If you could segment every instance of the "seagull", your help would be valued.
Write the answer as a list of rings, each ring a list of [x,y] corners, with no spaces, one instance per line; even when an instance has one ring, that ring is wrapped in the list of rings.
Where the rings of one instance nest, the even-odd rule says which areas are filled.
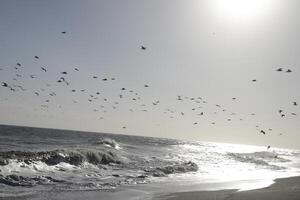
[[[39,57],[38,56],[34,56],[35,59],[39,59]]]
[[[297,116],[297,114],[295,113],[291,113],[291,115]]]
[[[60,73],[66,75],[68,73],[65,71]]]
[[[141,50],[146,50],[148,48],[146,46],[140,45]]]
[[[74,68],[75,71],[79,71],[79,69],[78,68]]]
[[[232,100],[236,100],[235,96],[234,98],[233,96]]]
[[[149,87],[149,85],[145,84],[144,87]]]
[[[60,33],[65,34],[66,34],[66,31],[63,31]]]
[[[105,78],[103,79],[101,80],[103,81],[107,81],[109,79]]]
[[[265,135],[266,134],[264,130],[262,130],[259,132]]]
[[[284,111],[282,110],[277,111],[280,113],[281,113]]]
[[[97,76],[93,76],[94,80],[95,79],[99,78]]]
[[[267,149],[270,149],[271,146],[269,146],[271,145],[267,146]]]
[[[36,78],[36,76],[34,75],[30,75],[31,78]]]
[[[297,102],[293,102],[293,105],[296,106],[298,105]]]
[[[279,68],[275,71],[281,72],[282,70],[282,68]]]
[[[4,82],[2,82],[2,86],[4,87],[8,87],[8,84]]]
[[[43,67],[40,68],[45,72],[47,72],[47,69]]]
[[[292,70],[289,69],[285,72],[289,73],[293,71]]]
[[[20,63],[16,63],[18,64],[16,65],[20,67],[22,65]]]
[[[37,92],[33,93],[37,96],[39,96],[39,93]]]
[[[254,79],[253,78],[252,82],[256,82],[258,80]]]

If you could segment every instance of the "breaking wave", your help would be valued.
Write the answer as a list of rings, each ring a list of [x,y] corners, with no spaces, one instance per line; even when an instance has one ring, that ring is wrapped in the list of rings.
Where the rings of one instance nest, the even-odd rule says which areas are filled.
[[[190,161],[185,161],[181,162],[169,161],[157,158],[148,160],[140,156],[133,156],[126,157],[127,153],[110,148],[106,149],[96,150],[86,149],[67,149],[47,151],[39,151],[35,152],[27,151],[10,151],[0,152],[0,183],[9,186],[16,186],[31,187],[37,185],[61,184],[68,187],[68,189],[72,188],[99,189],[112,189],[119,185],[126,184],[133,184],[149,182],[150,177],[165,177],[171,174],[184,173],[198,170],[198,165]],[[106,140],[100,144],[106,144],[110,141],[112,145],[116,143],[112,140]]]
[[[275,170],[285,169],[284,168],[271,163],[290,162],[290,160],[280,157],[278,153],[274,152],[264,151],[261,152],[247,153],[228,153],[226,154],[237,161],[247,163],[251,163],[259,166],[263,166],[271,168]]]

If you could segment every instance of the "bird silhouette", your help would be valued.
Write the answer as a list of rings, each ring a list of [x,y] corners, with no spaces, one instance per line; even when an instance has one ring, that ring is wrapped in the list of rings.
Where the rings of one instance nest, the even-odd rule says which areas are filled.
[[[282,68],[279,68],[275,71],[281,72],[282,70]]]
[[[289,69],[285,72],[289,73],[293,71],[292,70]]]
[[[8,87],[8,84],[4,82],[2,82],[2,86],[4,87]]]
[[[142,45],[140,45],[141,50],[146,50],[148,48],[146,46]]]
[[[43,67],[40,68],[45,72],[47,72],[47,69]]]
[[[263,130],[262,130],[259,132],[265,135],[267,133]]]

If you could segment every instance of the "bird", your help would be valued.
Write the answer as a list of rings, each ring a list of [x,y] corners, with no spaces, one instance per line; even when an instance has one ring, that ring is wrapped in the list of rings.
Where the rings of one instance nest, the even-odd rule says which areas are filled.
[[[199,123],[195,122],[194,123],[193,125],[197,125]]]
[[[236,100],[235,96],[234,98],[233,96],[232,100]]]
[[[265,135],[266,134],[264,130],[262,130],[259,132]]]
[[[37,96],[39,96],[39,93],[37,92],[33,93]]]
[[[66,31],[63,31],[60,33],[65,34],[66,34]]]
[[[292,70],[289,69],[285,72],[289,73],[293,71]]]
[[[294,113],[292,113],[290,114],[296,116],[298,114]]]
[[[253,78],[252,82],[256,82],[258,80],[254,79]]]
[[[105,78],[103,79],[101,80],[103,81],[107,81],[109,79]]]
[[[284,116],[285,118],[285,114],[281,114],[282,119]]]
[[[282,113],[284,111],[282,110],[278,110],[279,113]]]
[[[4,87],[8,87],[8,84],[4,82],[2,82],[2,86]]]
[[[74,68],[75,71],[79,71],[79,69],[78,68]]]
[[[296,106],[298,105],[297,102],[293,102],[293,105]]]
[[[93,76],[94,80],[95,79],[99,78],[97,76]]]
[[[146,46],[142,45],[140,45],[141,50],[146,50],[148,48]]]
[[[67,75],[67,72],[65,71],[63,72],[60,73],[66,75]]]
[[[30,75],[31,78],[36,78],[36,76],[34,75]]]
[[[282,68],[279,68],[275,71],[281,72],[282,70]]]
[[[34,56],[35,59],[39,59],[39,56]]]
[[[43,67],[40,68],[45,72],[47,72],[47,69]]]
[[[145,84],[144,87],[149,87],[149,85]]]
[[[15,64],[20,67],[22,65],[19,63]]]
[[[267,149],[270,149],[271,146],[269,145],[268,144]]]

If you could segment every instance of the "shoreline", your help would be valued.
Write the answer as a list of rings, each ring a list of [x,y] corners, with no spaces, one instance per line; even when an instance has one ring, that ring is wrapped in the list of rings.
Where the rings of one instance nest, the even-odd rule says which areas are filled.
[[[258,189],[244,191],[240,191],[237,189],[230,189],[210,191],[205,190],[182,192],[177,192],[155,196],[150,200],[254,200],[252,199],[259,200],[300,200],[300,176],[295,176],[297,177],[292,177],[275,179],[273,184],[270,185],[270,186]]]
[[[247,181],[243,181],[232,183],[233,182],[223,183],[215,183],[209,184],[205,183],[201,184],[188,186],[184,185],[163,184],[161,183],[150,184],[132,185],[125,186],[113,191],[101,191],[97,190],[91,191],[49,191],[22,196],[6,197],[0,197],[0,199],[21,200],[66,200],[70,199],[75,200],[97,200],[101,199],[112,200],[254,200],[300,200],[300,176],[292,177],[275,179],[273,184],[263,188],[251,190],[239,190],[238,184],[242,184],[247,183]]]

